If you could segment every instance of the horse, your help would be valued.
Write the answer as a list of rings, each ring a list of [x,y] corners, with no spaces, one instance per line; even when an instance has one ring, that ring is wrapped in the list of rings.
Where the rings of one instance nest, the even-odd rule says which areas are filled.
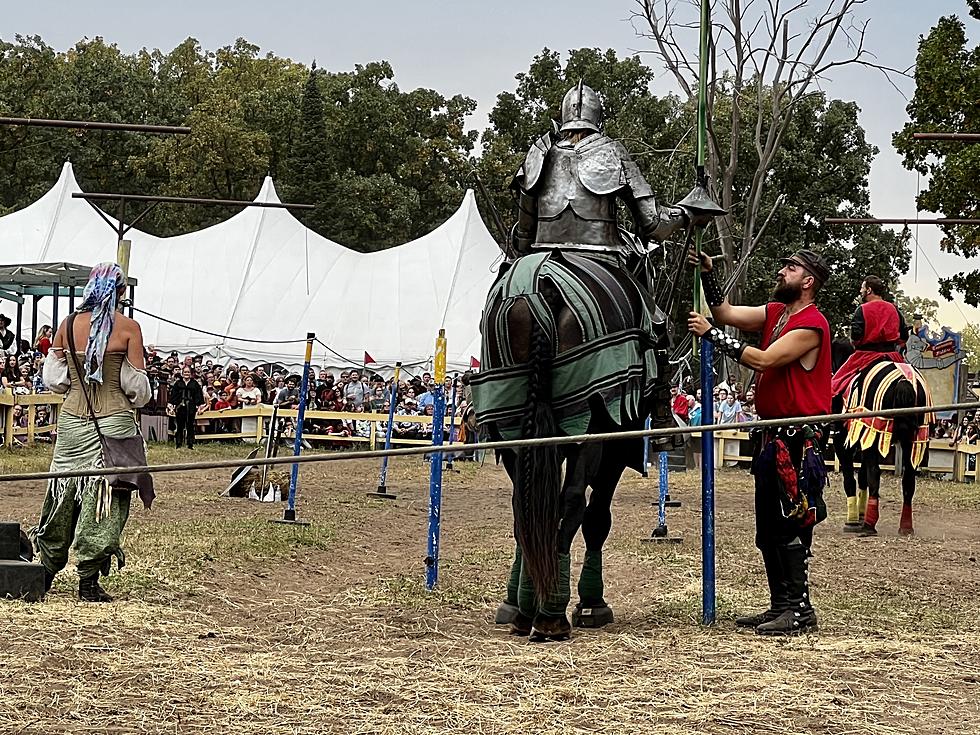
[[[533,253],[511,263],[490,292],[481,327],[484,337],[483,370],[471,380],[480,422],[492,439],[534,438],[643,429],[646,415],[653,413],[655,424],[670,422],[668,408],[667,354],[667,322],[647,289],[630,273],[578,253]],[[611,504],[616,487],[627,466],[642,472],[642,439],[546,446],[535,445],[497,452],[513,484],[514,533],[517,544],[504,602],[499,606],[494,622],[511,626],[512,633],[531,636],[531,640],[565,640],[575,627],[600,627],[614,622],[614,614],[604,597],[601,552],[612,526]],[[578,599],[570,624],[566,615],[571,596],[570,548],[580,529],[585,543],[585,558],[577,586]]]
[[[903,505],[899,528],[899,535],[914,535],[912,507],[918,469],[927,457],[929,430],[935,416],[928,410],[933,405],[928,385],[922,375],[910,365],[884,358],[873,363],[858,373],[844,392],[833,399],[832,412],[922,407],[923,412],[889,418],[875,417],[834,423],[831,428],[835,453],[839,461],[849,512],[844,527],[844,532],[870,536],[876,535],[879,516],[881,461],[887,454],[892,444],[897,444],[901,451]],[[833,371],[837,372],[854,349],[850,342],[838,340],[832,344]],[[855,461],[860,461],[860,469],[855,480]]]

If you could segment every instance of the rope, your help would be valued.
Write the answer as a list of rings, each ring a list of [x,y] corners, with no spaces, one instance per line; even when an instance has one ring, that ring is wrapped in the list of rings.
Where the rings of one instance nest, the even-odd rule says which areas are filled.
[[[237,337],[214,332],[198,328],[169,319],[134,306],[128,300],[123,304],[141,314],[178,327],[191,331],[226,340],[259,344],[299,344],[307,342],[305,338],[282,340],[254,339]],[[360,364],[360,360],[353,360],[332,349],[318,338],[314,341],[337,357],[352,365]]]
[[[232,469],[244,466],[285,465],[379,458],[387,456],[410,456],[461,451],[461,446],[483,450],[514,449],[518,447],[592,443],[606,441],[660,437],[727,430],[740,430],[786,426],[814,423],[830,423],[858,418],[904,416],[924,413],[980,409],[980,401],[924,407],[902,408],[762,420],[730,424],[714,424],[702,426],[671,427],[667,428],[488,442],[469,445],[442,445],[420,446],[398,449],[326,453],[302,456],[261,458],[133,467],[97,468],[56,472],[25,473],[0,475],[0,482],[57,479],[137,473],[172,472],[212,469]]]
[[[122,304],[128,307],[139,313],[169,324],[175,326],[188,330],[227,340],[263,344],[292,344],[305,343],[307,339],[274,340],[270,340],[243,338],[226,335],[194,327],[162,317],[134,306],[127,301]]]

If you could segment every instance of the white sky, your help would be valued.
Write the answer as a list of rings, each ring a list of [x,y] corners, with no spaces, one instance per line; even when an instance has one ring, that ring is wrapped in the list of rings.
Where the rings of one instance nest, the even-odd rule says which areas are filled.
[[[36,0],[32,3],[5,2],[0,37],[10,41],[15,34],[36,34],[59,50],[85,37],[101,36],[129,52],[144,47],[169,50],[190,35],[211,50],[243,37],[267,51],[332,70],[341,70],[374,60],[388,59],[395,69],[395,79],[401,88],[429,87],[448,95],[460,92],[477,100],[479,106],[470,126],[481,131],[498,92],[514,88],[514,74],[526,70],[532,57],[545,46],[562,52],[579,47],[614,48],[622,55],[649,48],[628,23],[634,0],[493,0],[379,0],[356,4],[345,0],[261,0],[92,1]],[[891,134],[904,124],[906,99],[873,70],[853,68],[836,71],[823,87],[831,96],[858,102],[868,139],[881,150],[871,172],[872,211],[878,217],[914,217],[917,175],[904,169],[891,145]],[[978,24],[968,17],[965,0],[867,0],[862,15],[871,18],[866,44],[882,64],[904,69],[914,63],[918,39],[943,15],[955,14],[965,19],[972,36]],[[937,291],[938,274],[945,276],[969,267],[962,258],[939,252],[937,227],[920,227],[921,255],[901,284],[907,293],[939,299],[941,320],[956,330],[980,317],[980,310],[942,300]],[[655,84],[655,92],[675,91],[672,80],[662,75]],[[915,85],[909,80],[899,85],[909,97]],[[646,54],[643,61],[657,69],[655,58]],[[823,7],[823,0],[812,0],[815,8]]]

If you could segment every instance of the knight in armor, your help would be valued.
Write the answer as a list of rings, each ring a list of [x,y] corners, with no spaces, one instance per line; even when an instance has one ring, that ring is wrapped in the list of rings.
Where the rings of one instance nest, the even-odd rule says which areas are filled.
[[[886,286],[878,276],[868,275],[862,283],[858,298],[859,304],[852,317],[850,335],[855,350],[833,376],[832,392],[835,397],[845,392],[856,375],[873,363],[884,359],[900,363],[906,362],[898,348],[909,338],[909,330],[900,312],[892,302],[886,300]]]
[[[494,380],[494,370],[518,363],[493,333],[506,314],[494,307],[526,291],[535,291],[538,279],[547,282],[544,300],[531,300],[537,321],[557,335],[558,312],[563,305],[578,313],[582,342],[595,346],[566,376],[556,371],[554,391],[568,399],[559,418],[564,433],[581,433],[587,429],[590,399],[598,393],[615,425],[653,413],[653,426],[675,426],[670,413],[667,318],[627,265],[645,254],[649,242],[666,240],[684,227],[706,225],[713,216],[700,209],[659,206],[651,188],[623,145],[602,132],[603,107],[595,90],[581,82],[566,93],[561,106],[562,119],[557,134],[550,131],[534,142],[511,183],[518,196],[519,216],[512,232],[512,245],[518,259],[502,267],[501,276],[490,295],[483,324],[485,363],[473,387],[478,397],[483,393],[481,424],[493,417],[494,435],[518,437],[523,407],[513,403],[507,415],[489,407],[488,392],[479,387]],[[631,330],[632,344],[622,355],[602,344],[612,335]],[[621,200],[630,211],[635,227],[634,238],[619,228],[617,205]],[[609,307],[609,297],[637,305],[638,317]]]
[[[664,241],[680,228],[691,223],[692,213],[681,207],[662,207],[657,204],[652,190],[622,144],[601,132],[602,104],[595,91],[581,83],[566,94],[562,103],[562,123],[557,140],[551,131],[537,140],[528,153],[512,184],[519,196],[519,217],[514,234],[514,249],[521,255],[537,250],[557,249],[567,251],[601,253],[620,258],[630,254],[631,246],[622,236],[616,216],[617,198],[628,207],[635,223],[639,240],[645,245],[651,240]],[[700,216],[697,224],[707,224],[711,217]]]

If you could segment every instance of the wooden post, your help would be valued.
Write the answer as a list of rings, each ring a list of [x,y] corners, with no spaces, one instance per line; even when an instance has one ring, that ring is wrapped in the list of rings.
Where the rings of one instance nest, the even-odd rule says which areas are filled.
[[[27,406],[27,442],[28,446],[32,446],[35,441],[35,431],[36,405],[31,401]]]
[[[4,407],[4,444],[7,448],[11,448],[13,445],[13,404]]]
[[[131,247],[131,241],[127,239],[119,239],[117,246],[117,254],[116,259],[118,264],[122,270],[124,275],[128,278],[130,261]]]

